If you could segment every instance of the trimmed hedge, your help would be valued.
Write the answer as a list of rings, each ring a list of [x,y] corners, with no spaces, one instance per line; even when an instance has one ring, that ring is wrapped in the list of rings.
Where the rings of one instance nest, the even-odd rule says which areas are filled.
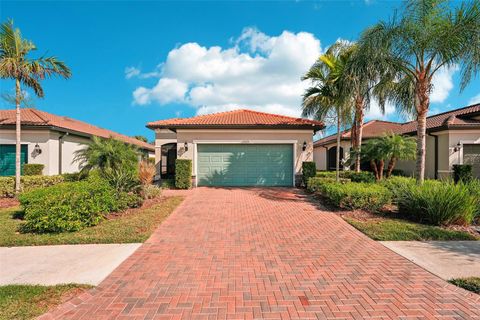
[[[335,177],[313,177],[307,180],[307,190],[311,192],[315,192],[320,190],[323,185],[327,183],[335,183],[336,181]],[[351,180],[349,179],[340,178],[340,183],[344,183],[351,182]]]
[[[38,175],[42,175],[43,173],[44,165],[42,164],[24,164],[23,167],[23,175],[28,176]]]
[[[306,161],[302,163],[302,176],[303,184],[306,186],[310,177],[315,177],[316,173],[316,163],[314,162],[306,162]]]
[[[99,223],[107,213],[121,211],[141,204],[141,200],[139,196],[135,194],[123,193],[118,193],[105,181],[97,179],[91,179],[78,182],[68,182],[36,190],[19,195],[20,202],[24,209],[24,218],[25,222],[22,226],[22,232],[49,233],[54,233],[70,231],[76,231],[89,226],[93,226]]]
[[[179,189],[188,189],[192,187],[192,161],[188,159],[176,159],[175,166],[175,187]]]
[[[472,165],[468,164],[457,164],[453,165],[453,178],[455,183],[462,182],[467,183],[473,180],[473,171]]]
[[[473,195],[468,185],[459,183],[457,184],[445,181],[425,181],[423,185],[409,184],[404,184],[399,186],[396,192],[397,201],[400,213],[405,216],[411,219],[422,223],[438,225],[444,225],[459,224],[463,225],[471,223],[477,213],[478,207],[478,199]]]
[[[64,181],[64,177],[60,175],[54,176],[21,176],[21,182],[22,192],[28,192],[40,188],[48,187],[60,183]],[[0,177],[0,197],[15,197],[15,177],[7,176],[9,177]]]
[[[372,172],[364,171],[359,172],[351,171],[340,171],[339,173],[341,178],[349,179],[353,182],[360,182],[371,183],[375,182],[375,177]],[[317,171],[315,176],[318,177],[333,178],[331,177],[335,178],[337,172],[333,171]]]

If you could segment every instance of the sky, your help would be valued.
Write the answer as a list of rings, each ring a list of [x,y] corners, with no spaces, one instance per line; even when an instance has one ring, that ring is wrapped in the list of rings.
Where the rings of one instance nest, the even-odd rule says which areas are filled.
[[[153,140],[153,132],[145,127],[147,122],[163,119],[191,116],[240,108],[245,108],[294,116],[301,115],[301,95],[308,84],[299,79],[325,49],[339,39],[355,41],[364,29],[383,19],[387,20],[402,3],[398,1],[360,0],[354,1],[142,1],[1,1],[0,6],[1,22],[12,19],[25,38],[32,40],[38,49],[31,57],[55,55],[72,69],[72,77],[67,80],[55,78],[42,81],[46,96],[42,99],[34,98],[30,92],[34,106],[41,110],[74,118],[128,135],[143,135]],[[441,70],[434,80],[434,90],[431,96],[431,114],[465,106],[480,101],[480,77],[475,78],[463,92],[459,91],[459,67]],[[403,120],[392,105],[387,106],[386,116],[380,113],[374,102],[367,114],[367,119]],[[14,81],[0,80],[0,93],[13,93]],[[13,108],[6,101],[0,101],[0,109]]]

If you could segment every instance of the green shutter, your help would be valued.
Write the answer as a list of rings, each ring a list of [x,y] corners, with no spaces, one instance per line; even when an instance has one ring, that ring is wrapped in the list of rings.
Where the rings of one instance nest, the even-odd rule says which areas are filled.
[[[293,145],[289,144],[199,144],[197,148],[197,173],[198,185],[203,186],[293,186]]]
[[[7,144],[2,144],[0,147],[0,176],[11,176],[15,175],[15,149],[16,151],[15,145]],[[21,145],[21,165],[28,163],[28,145]],[[23,165],[22,167],[22,174],[23,172]]]

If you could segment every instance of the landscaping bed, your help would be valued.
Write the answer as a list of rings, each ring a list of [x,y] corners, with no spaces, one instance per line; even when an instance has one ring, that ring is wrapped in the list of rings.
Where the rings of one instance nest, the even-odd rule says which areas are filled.
[[[20,233],[21,225],[25,222],[18,218],[21,214],[21,209],[17,207],[6,209],[0,209],[0,246],[20,246],[43,245],[76,244],[107,243],[127,243],[144,242],[158,226],[182,201],[183,197],[157,197],[157,198],[146,200],[141,208],[132,208],[119,213],[111,213],[106,215],[106,219],[96,226],[87,227],[80,230],[71,232],[49,233]]]
[[[16,285],[0,286],[0,320],[32,319],[45,313],[60,304],[72,299],[91,287],[86,285],[68,284],[63,285],[51,286],[27,285]]]
[[[449,282],[466,290],[473,292],[477,294],[480,294],[480,277],[470,277],[468,278],[462,278],[449,280]]]

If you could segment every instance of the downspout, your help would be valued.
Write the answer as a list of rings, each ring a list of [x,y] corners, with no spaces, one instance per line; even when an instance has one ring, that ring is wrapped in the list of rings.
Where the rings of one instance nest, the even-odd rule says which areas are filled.
[[[58,174],[61,175],[62,173],[62,167],[63,151],[63,147],[62,149],[63,143],[63,138],[69,134],[67,131],[59,136],[59,153],[58,151],[59,156],[58,161],[59,161],[58,166]]]
[[[438,137],[437,135],[433,135],[430,133],[428,133],[428,136],[430,136],[434,138],[434,146],[435,150],[434,155],[434,178],[437,179],[438,179]]]

